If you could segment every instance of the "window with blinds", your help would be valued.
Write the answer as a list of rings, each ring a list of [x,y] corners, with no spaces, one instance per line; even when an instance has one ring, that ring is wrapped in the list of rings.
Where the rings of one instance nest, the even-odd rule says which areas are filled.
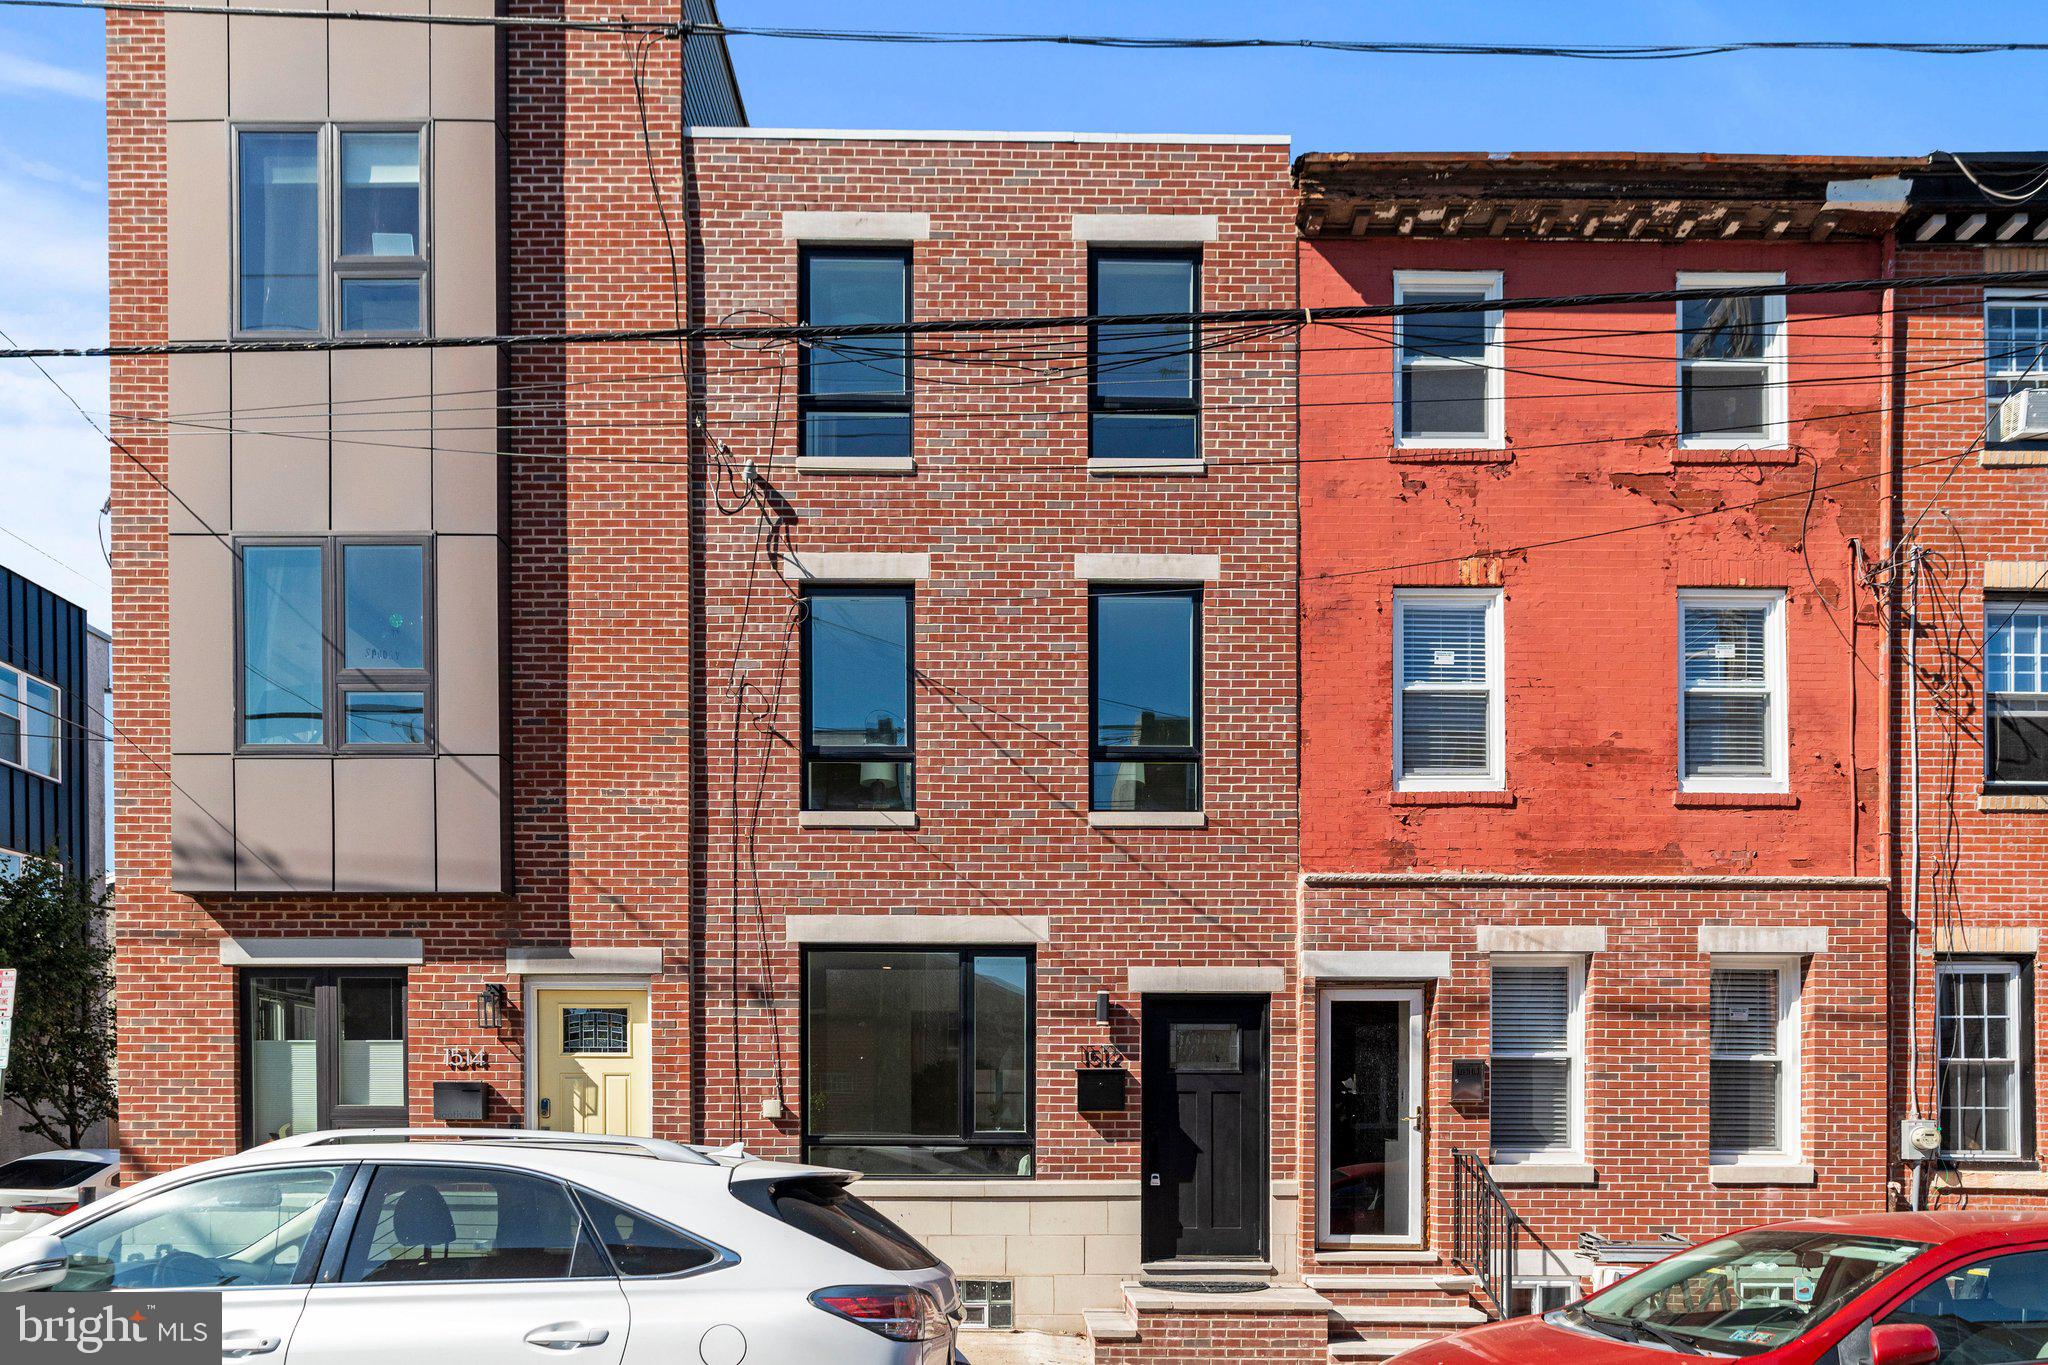
[[[1503,782],[1501,756],[1499,592],[1456,590],[1419,590],[1396,595],[1396,775],[1400,786],[1415,789],[1497,789]]]
[[[1945,962],[1937,965],[1937,1043],[1939,1115],[1944,1155],[1980,1159],[2021,1157],[2023,1132],[2020,1059],[2023,1055],[2023,1020],[2020,1008],[2020,964],[2011,961]]]
[[[1495,964],[1491,974],[1491,1143],[1497,1159],[1572,1152],[1575,1147],[1573,1127],[1575,1078],[1574,1042],[1578,968],[1568,963]]]
[[[1781,734],[1784,718],[1781,594],[1773,593],[1680,595],[1681,696],[1680,701],[1681,780],[1691,790],[1781,790],[1784,783]]]
[[[1789,1065],[1785,1035],[1785,979],[1778,967],[1744,967],[1713,970],[1710,985],[1710,1146],[1717,1161],[1761,1154],[1779,1154],[1788,1150],[1786,1084]]]
[[[2048,787],[2048,601],[2013,598],[1989,598],[1985,604],[1986,782],[2003,787]]]

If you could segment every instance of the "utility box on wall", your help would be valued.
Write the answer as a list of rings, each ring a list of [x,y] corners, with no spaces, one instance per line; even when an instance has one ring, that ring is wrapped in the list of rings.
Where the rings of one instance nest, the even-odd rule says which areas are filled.
[[[471,1122],[484,1120],[488,1114],[489,1088],[486,1083],[473,1081],[435,1081],[433,1091],[433,1116],[437,1122]]]

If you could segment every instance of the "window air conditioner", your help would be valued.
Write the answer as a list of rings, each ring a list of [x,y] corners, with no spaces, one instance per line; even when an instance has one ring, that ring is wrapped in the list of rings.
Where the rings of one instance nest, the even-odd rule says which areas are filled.
[[[1998,439],[2002,442],[2048,440],[2048,388],[2029,387],[2012,392],[2000,403],[1998,411]]]

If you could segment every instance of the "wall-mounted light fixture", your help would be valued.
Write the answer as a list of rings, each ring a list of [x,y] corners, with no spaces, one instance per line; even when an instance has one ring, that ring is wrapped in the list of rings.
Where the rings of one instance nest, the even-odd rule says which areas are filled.
[[[1110,1023],[1111,1017],[1110,993],[1105,990],[1097,992],[1095,1002],[1095,1021],[1100,1025],[1106,1025]]]
[[[476,1000],[477,1012],[477,1025],[479,1029],[495,1032],[502,1027],[508,1002],[506,990],[501,983],[489,983],[482,988]]]

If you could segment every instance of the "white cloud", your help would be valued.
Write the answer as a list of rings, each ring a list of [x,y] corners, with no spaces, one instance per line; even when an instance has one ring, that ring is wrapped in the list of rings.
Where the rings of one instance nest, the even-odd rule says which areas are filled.
[[[55,94],[99,103],[104,101],[104,86],[100,76],[21,56],[0,52],[0,92],[23,94]]]

